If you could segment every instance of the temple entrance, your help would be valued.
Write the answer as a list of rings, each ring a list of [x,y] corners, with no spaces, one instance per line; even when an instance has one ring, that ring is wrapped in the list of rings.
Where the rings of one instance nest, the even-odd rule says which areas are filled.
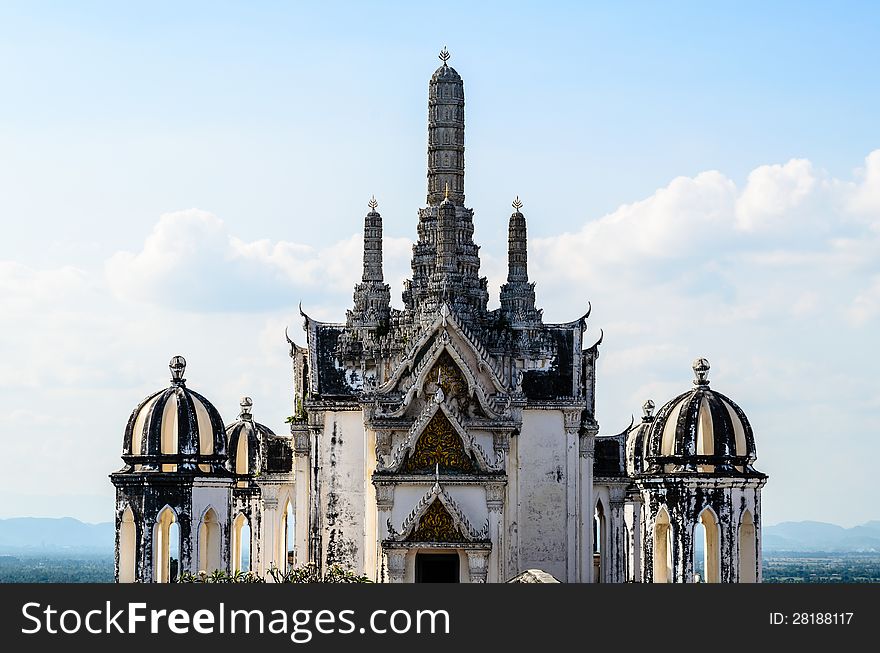
[[[448,554],[433,554],[417,553],[415,563],[415,583],[460,583],[459,557],[458,553]]]

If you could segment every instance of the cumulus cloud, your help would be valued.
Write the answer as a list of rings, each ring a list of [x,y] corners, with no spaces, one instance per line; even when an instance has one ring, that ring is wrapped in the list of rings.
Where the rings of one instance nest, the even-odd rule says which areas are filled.
[[[244,312],[293,306],[302,298],[329,294],[338,300],[360,279],[362,260],[362,237],[357,234],[322,249],[288,241],[246,240],[230,234],[222,220],[208,212],[193,209],[165,214],[158,221],[138,252],[123,251],[115,254],[105,263],[107,279],[116,296],[126,300],[149,303],[181,310]],[[401,263],[407,259],[411,242],[405,238],[385,238],[386,271],[392,276],[404,277]]]
[[[754,231],[773,225],[774,220],[778,220],[805,203],[815,188],[817,181],[810,161],[803,159],[793,159],[783,165],[763,165],[750,172],[745,188],[736,200],[736,226],[745,231]],[[799,228],[796,224],[789,227]]]

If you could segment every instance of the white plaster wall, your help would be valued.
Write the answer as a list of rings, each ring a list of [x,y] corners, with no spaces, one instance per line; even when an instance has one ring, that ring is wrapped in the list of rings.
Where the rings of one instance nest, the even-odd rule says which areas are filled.
[[[203,480],[195,479],[192,494],[192,551],[191,572],[196,573],[202,563],[198,560],[199,547],[198,539],[203,515],[209,507],[213,508],[217,515],[221,531],[221,558],[228,567],[229,557],[228,543],[231,525],[230,508],[230,495],[231,483],[219,484],[214,480]]]
[[[325,412],[323,435],[318,442],[319,452],[318,456],[323,540],[323,557],[325,562],[332,550],[336,553],[335,561],[360,573],[365,570],[365,446],[365,436],[362,411]]]
[[[524,410],[521,433],[517,436],[518,457],[517,461],[519,506],[509,506],[507,510],[515,510],[519,541],[519,568],[512,573],[531,568],[538,568],[562,579],[567,578],[567,485],[567,443],[562,412],[555,410]]]

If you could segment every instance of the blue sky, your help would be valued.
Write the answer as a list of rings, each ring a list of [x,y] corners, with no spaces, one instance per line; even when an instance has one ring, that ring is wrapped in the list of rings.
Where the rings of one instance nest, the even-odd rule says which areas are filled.
[[[756,428],[760,468],[773,475],[765,493],[765,520],[818,519],[850,525],[878,517],[872,481],[877,453],[877,330],[880,311],[880,171],[877,62],[880,10],[875,3],[374,3],[20,3],[0,4],[0,217],[4,226],[0,249],[0,439],[17,463],[0,480],[3,514],[69,515],[99,522],[113,515],[108,473],[117,467],[122,430],[131,408],[166,381],[168,357],[181,352],[191,361],[187,376],[231,421],[241,394],[254,396],[256,418],[281,431],[290,403],[285,327],[303,344],[296,307],[300,300],[317,318],[342,319],[359,272],[359,233],[368,198],[375,192],[385,221],[387,274],[397,306],[418,209],[425,201],[426,86],[444,44],[465,81],[467,101],[467,194],[494,298],[504,273],[506,223],[513,195],[523,198],[530,231],[531,273],[548,320],[572,320],[592,300],[591,333],[606,332],[599,369],[599,420],[605,433],[618,432],[649,395],[659,404],[690,385],[692,358],[708,356],[714,385],[743,406]]]

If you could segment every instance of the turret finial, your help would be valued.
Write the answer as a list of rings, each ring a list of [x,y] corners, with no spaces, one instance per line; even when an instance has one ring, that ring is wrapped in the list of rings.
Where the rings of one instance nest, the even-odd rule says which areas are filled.
[[[517,195],[515,199],[512,203],[512,207],[516,210],[515,211],[519,212],[521,208],[523,208],[523,204]]]
[[[371,210],[375,211],[378,206],[378,202],[375,197],[376,196],[372,195],[370,201],[369,199],[368,205]]]
[[[643,409],[643,421],[647,422],[653,420],[654,413],[655,407],[655,403],[650,399],[645,401],[642,407]]]
[[[451,56],[447,49],[447,48],[444,44],[444,46],[440,53],[439,52],[439,57],[444,64],[445,65],[450,58]]]
[[[700,386],[709,386],[708,373],[710,366],[708,360],[705,358],[699,358],[694,361],[692,368],[693,368],[695,375],[694,384]]]
[[[445,192],[444,190],[445,195],[444,199],[447,200],[449,199],[449,185],[447,181],[445,184]]]
[[[176,384],[182,384],[185,380],[183,377],[186,366],[186,361],[184,357],[176,354],[170,361],[169,366],[172,376],[172,382]]]
[[[253,402],[250,397],[245,396],[241,398],[240,405],[241,409],[240,418],[248,421],[252,419],[252,415],[251,413]]]

